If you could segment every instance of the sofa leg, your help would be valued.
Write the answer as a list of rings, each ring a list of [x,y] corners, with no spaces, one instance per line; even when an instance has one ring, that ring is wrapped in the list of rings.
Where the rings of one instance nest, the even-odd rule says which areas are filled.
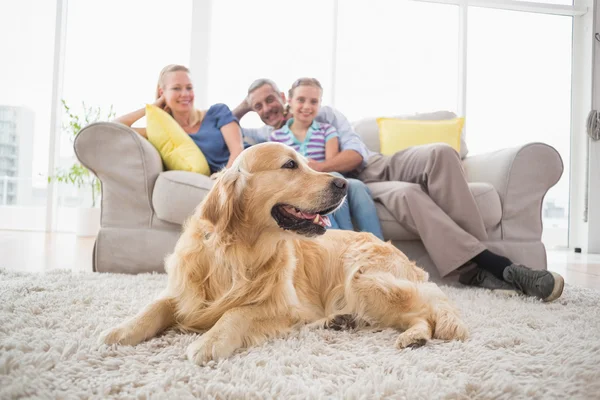
[[[97,236],[94,242],[92,257],[92,270],[93,272],[97,272],[96,263],[96,249],[98,237],[97,239]]]

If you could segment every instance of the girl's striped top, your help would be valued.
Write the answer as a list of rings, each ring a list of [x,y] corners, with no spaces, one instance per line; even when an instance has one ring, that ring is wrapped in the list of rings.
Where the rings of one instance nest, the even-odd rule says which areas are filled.
[[[318,161],[326,161],[325,144],[332,139],[338,137],[337,131],[332,125],[315,121],[311,125],[308,130],[305,138],[303,142],[298,141],[298,140],[290,129],[293,119],[289,119],[283,127],[274,131],[270,135],[269,140],[285,144],[293,148],[305,157]]]

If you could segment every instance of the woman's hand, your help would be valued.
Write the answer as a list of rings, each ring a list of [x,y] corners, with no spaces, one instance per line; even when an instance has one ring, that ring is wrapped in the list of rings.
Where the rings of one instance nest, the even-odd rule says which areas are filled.
[[[165,95],[161,95],[153,104],[157,107],[162,109],[166,111],[167,108],[166,104],[166,100],[164,96]]]
[[[244,145],[242,136],[241,129],[236,120],[225,125],[220,128],[222,134],[225,142],[230,152],[230,156],[228,162],[226,166],[228,168],[232,166],[233,162],[236,158],[244,149]]]

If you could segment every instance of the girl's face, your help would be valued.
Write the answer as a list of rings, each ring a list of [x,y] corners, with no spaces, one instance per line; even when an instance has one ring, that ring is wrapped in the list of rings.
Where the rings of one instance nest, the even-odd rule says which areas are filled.
[[[293,95],[289,102],[291,111],[295,120],[305,123],[311,123],[316,117],[320,107],[321,97],[322,93],[320,88],[310,85],[302,85],[293,89]]]
[[[193,110],[194,95],[193,86],[189,74],[184,71],[176,71],[165,74],[163,85],[161,92],[165,99],[167,105],[173,112],[188,112]]]

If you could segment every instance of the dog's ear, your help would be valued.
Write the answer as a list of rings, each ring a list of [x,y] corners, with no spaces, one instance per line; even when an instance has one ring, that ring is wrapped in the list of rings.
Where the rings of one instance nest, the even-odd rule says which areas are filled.
[[[202,204],[201,209],[201,217],[211,223],[214,227],[216,233],[221,233],[227,230],[237,220],[241,219],[241,185],[243,184],[240,172],[233,170],[227,170],[219,174],[213,187]]]

